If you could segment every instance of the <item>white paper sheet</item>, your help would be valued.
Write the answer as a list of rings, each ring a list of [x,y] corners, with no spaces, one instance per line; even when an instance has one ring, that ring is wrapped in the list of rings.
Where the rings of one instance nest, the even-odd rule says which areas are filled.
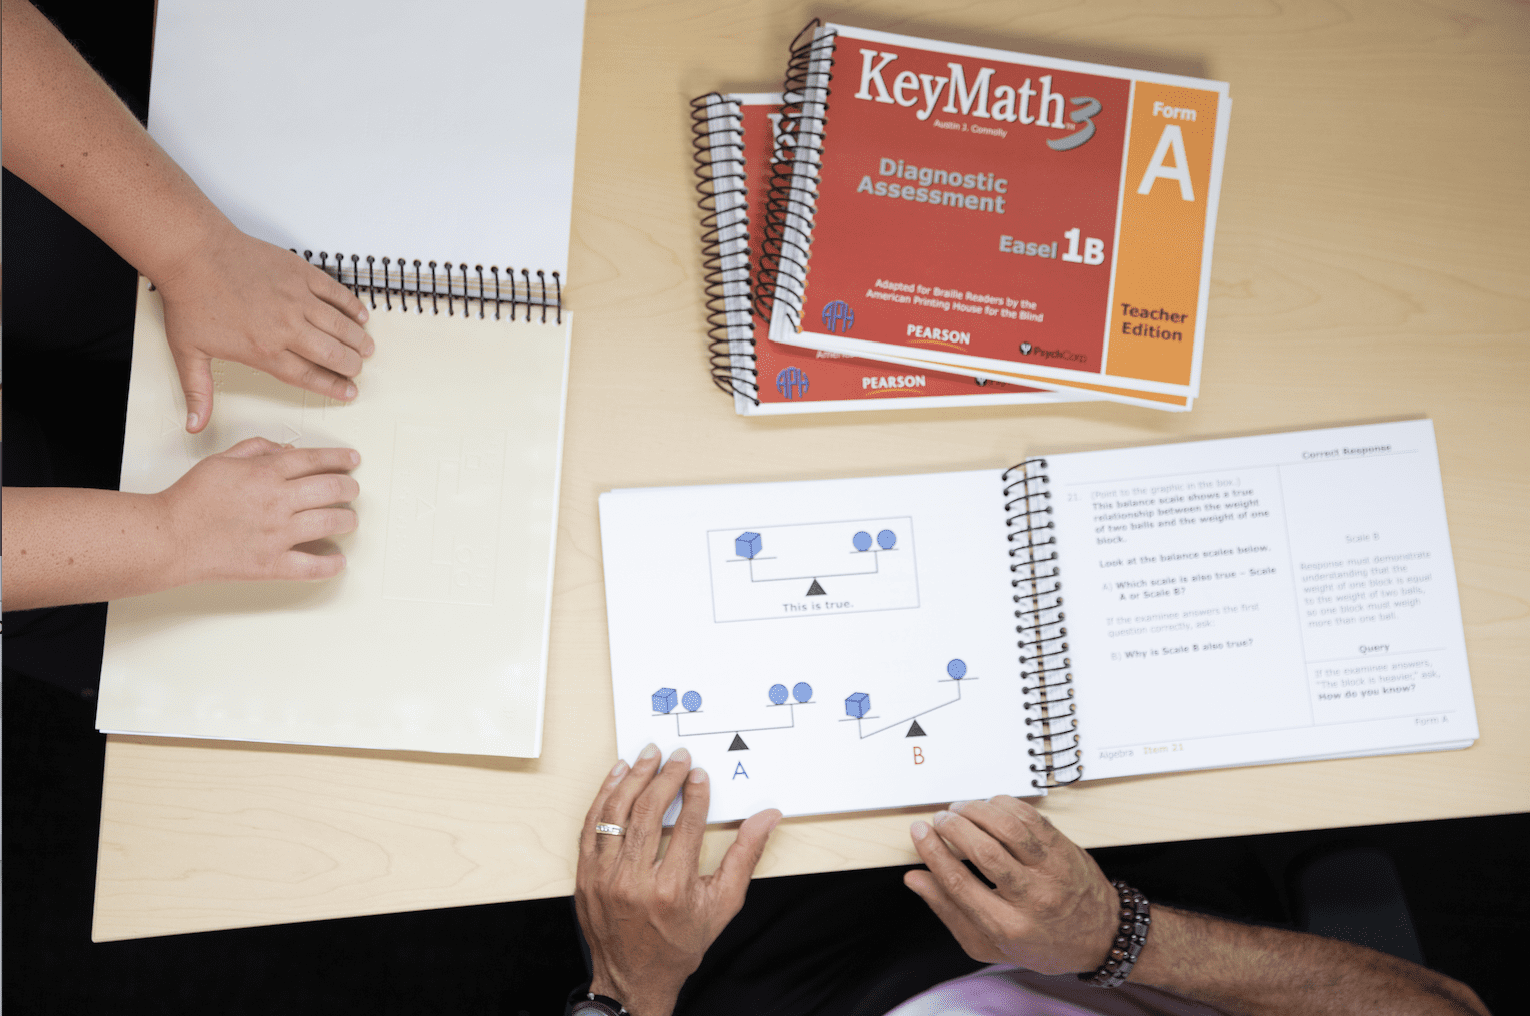
[[[159,0],[157,11],[149,131],[241,230],[283,247],[505,266],[567,273],[584,10],[583,1],[425,4],[391,0],[267,0],[261,3],[208,3],[191,0]]]
[[[111,603],[96,724],[106,731],[512,756],[539,755],[570,319],[559,325],[485,317],[423,313],[377,308],[367,326],[377,350],[357,380],[361,395],[349,406],[313,396],[246,367],[215,361],[216,400],[210,426],[196,437],[184,434],[185,404],[164,336],[160,300],[141,279],[121,489],[149,493],[167,488],[199,459],[254,435],[306,447],[351,446],[361,451],[358,531],[337,540],[349,563],[341,577],[320,583],[262,583],[192,586]]]
[[[926,804],[999,794],[1032,794],[1024,740],[1024,711],[1010,605],[1002,500],[997,470],[868,479],[615,491],[601,497],[601,525],[619,752],[630,761],[651,740],[667,754],[684,745],[712,777],[711,821],[740,819],[768,806],[802,814]]]
[[[1425,420],[1048,457],[1079,707],[1085,779],[1327,756],[1464,746],[1478,735],[1432,424]]]

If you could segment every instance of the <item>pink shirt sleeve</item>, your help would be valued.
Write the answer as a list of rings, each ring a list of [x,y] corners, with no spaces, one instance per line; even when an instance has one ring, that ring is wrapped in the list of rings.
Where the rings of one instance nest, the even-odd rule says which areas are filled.
[[[1115,989],[1095,988],[1080,981],[1074,974],[1047,976],[1008,965],[995,965],[936,986],[893,1009],[887,1016],[1216,1016],[1222,1011],[1146,986],[1127,984]]]

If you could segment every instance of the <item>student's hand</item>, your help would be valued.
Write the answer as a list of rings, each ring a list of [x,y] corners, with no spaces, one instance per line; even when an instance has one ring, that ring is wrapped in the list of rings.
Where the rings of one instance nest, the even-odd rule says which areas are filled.
[[[284,579],[309,580],[334,577],[346,566],[343,554],[315,554],[297,548],[301,545],[355,530],[357,514],[343,505],[358,496],[359,484],[346,473],[360,463],[359,453],[347,448],[294,448],[253,437],[199,462],[170,488],[154,496],[161,501],[176,548],[176,576],[171,585],[213,581]]]
[[[294,386],[343,402],[356,396],[353,382],[375,343],[361,328],[369,315],[359,299],[323,271],[298,256],[242,233],[224,220],[194,254],[186,258],[174,274],[154,280],[163,297],[166,333],[178,370],[188,409],[187,431],[195,434],[206,426],[213,408],[212,358],[235,361],[266,372]]]
[[[575,895],[578,918],[591,952],[594,972],[591,991],[620,1000],[634,1016],[668,1016],[686,978],[698,967],[705,951],[742,907],[750,878],[782,813],[771,808],[747,819],[713,875],[700,876],[698,866],[709,801],[709,782],[705,770],[690,768],[689,752],[679,748],[660,770],[658,748],[648,745],[630,770],[620,761],[602,785],[587,816],[581,836]],[[684,798],[664,860],[658,861],[662,815],[683,787]],[[595,832],[598,821],[622,826],[622,836]]]
[[[970,956],[987,963],[1008,962],[1045,974],[1092,971],[1102,963],[1111,948],[1118,927],[1119,896],[1091,857],[1050,824],[1035,808],[1010,796],[997,796],[989,801],[964,802],[934,816],[934,827],[920,821],[910,827],[915,846],[929,870],[908,871],[904,883],[924,899]],[[995,888],[989,889],[962,864],[953,848],[972,861]]]

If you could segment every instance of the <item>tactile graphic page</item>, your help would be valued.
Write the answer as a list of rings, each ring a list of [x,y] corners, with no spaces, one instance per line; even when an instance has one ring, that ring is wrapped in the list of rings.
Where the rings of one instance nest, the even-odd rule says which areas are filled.
[[[360,450],[358,530],[337,540],[349,563],[341,577],[320,583],[255,583],[194,586],[114,602],[110,609],[97,725],[108,731],[532,757],[540,748],[547,625],[570,318],[557,325],[472,315],[387,310],[380,304],[366,325],[378,348],[357,380],[361,395],[349,406],[301,391],[242,365],[218,362],[213,422],[198,436],[184,433],[185,405],[166,343],[158,296],[141,283],[122,489],[152,493],[170,485],[198,460],[254,435],[307,447],[350,446]]]
[[[901,477],[616,491],[601,496],[601,520],[619,752],[630,761],[651,740],[667,754],[684,745],[712,777],[711,821],[738,820],[766,807],[807,814],[927,804],[1000,793],[1031,793],[1024,737],[1024,711],[1010,598],[999,470]]]

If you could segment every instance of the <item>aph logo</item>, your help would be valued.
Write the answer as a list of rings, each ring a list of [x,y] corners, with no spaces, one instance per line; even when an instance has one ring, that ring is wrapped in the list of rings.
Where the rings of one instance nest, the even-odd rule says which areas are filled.
[[[853,311],[845,301],[836,300],[826,303],[822,311],[822,322],[829,333],[833,334],[838,326],[841,333],[848,332],[853,325],[855,317]]]
[[[1020,349],[1023,355],[1029,355],[1033,348],[1032,343],[1026,342],[1021,344]]]
[[[807,375],[797,367],[793,366],[782,369],[776,377],[776,386],[779,392],[788,400],[805,397],[809,387],[809,380]]]

